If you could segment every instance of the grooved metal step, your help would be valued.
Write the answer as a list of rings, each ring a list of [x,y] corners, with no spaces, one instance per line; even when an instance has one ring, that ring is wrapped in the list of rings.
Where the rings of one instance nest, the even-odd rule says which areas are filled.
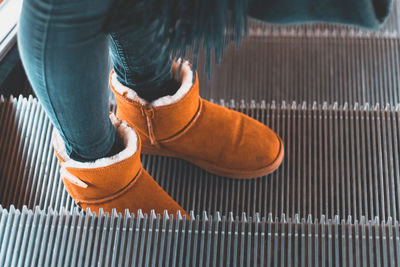
[[[224,214],[232,211],[234,216],[245,212],[251,215],[259,212],[261,217],[271,213],[274,217],[284,213],[291,217],[298,213],[302,219],[311,213],[315,218],[324,215],[330,219],[337,215],[343,218],[350,216],[358,220],[363,216],[370,220],[378,216],[381,220],[391,217],[400,220],[400,163],[399,159],[400,129],[400,108],[355,105],[354,107],[322,104],[270,104],[238,102],[220,102],[220,104],[240,111],[253,117],[277,131],[284,141],[285,147],[285,159],[279,170],[266,177],[252,180],[237,180],[218,177],[182,160],[158,156],[143,156],[143,165],[164,189],[187,210],[194,210],[195,214],[201,214],[204,210],[213,215],[218,211]],[[58,164],[50,143],[52,126],[35,98],[18,98],[0,99],[0,193],[0,204],[7,208],[12,204],[19,208],[25,205],[31,209],[37,206],[43,209],[50,207],[58,211],[63,207],[70,211],[75,205],[65,191],[59,177]]]
[[[351,216],[345,221],[336,216],[331,220],[324,217],[314,220],[310,217],[301,220],[298,216],[287,218],[283,215],[279,218],[258,216],[249,217],[244,214],[235,218],[231,213],[226,216],[218,214],[211,216],[204,212],[201,216],[192,214],[188,221],[174,216],[137,213],[111,214],[71,211],[62,210],[58,212],[50,210],[44,211],[39,209],[29,210],[24,206],[21,210],[15,210],[12,205],[7,211],[0,206],[0,266],[178,266],[400,266],[400,243],[399,222],[390,218],[381,222],[376,218],[371,221],[362,218],[353,222]]]
[[[353,26],[349,26],[337,24],[318,23],[298,24],[282,24],[284,25],[269,24],[261,21],[250,19],[249,22],[249,36],[260,36],[277,37],[275,36],[308,37],[312,36],[317,37],[340,37],[344,38],[363,37],[376,37],[380,38],[384,37],[396,38],[400,37],[400,23],[399,10],[400,6],[398,0],[394,0],[392,10],[387,20],[379,30],[371,30]]]
[[[348,103],[353,104],[357,102],[361,104],[370,103],[384,105],[388,103],[394,106],[400,102],[400,32],[399,1],[394,1],[393,11],[386,23],[381,30],[368,30],[360,28],[333,24],[323,24],[287,25],[279,26],[250,20],[249,27],[249,36],[243,40],[239,50],[234,43],[230,43],[223,55],[221,65],[212,62],[212,78],[210,82],[204,72],[204,51],[201,51],[199,58],[200,88],[202,96],[208,99],[260,100],[268,102],[295,101],[300,103],[306,101],[310,103],[314,101],[343,104]],[[227,35],[227,41],[231,40]]]
[[[229,45],[224,53],[221,64],[212,63],[212,78],[210,82],[204,72],[204,53],[200,53],[199,62],[200,93],[203,97],[217,99],[254,100],[270,102],[295,101],[300,103],[304,101],[311,103],[316,100],[319,104],[325,101],[331,104],[335,102],[341,104],[348,103],[353,104],[357,102],[361,104],[370,103],[384,105],[388,103],[394,106],[400,102],[400,38],[374,38],[364,37],[344,38],[340,36],[336,37],[317,37],[312,35],[303,38],[287,36],[259,37],[249,37],[244,39],[238,51],[233,43]]]

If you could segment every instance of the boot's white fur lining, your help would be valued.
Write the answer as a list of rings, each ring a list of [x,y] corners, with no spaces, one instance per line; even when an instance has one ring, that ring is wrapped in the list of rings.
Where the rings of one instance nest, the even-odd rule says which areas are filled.
[[[184,97],[185,94],[189,91],[193,84],[192,82],[193,78],[193,72],[190,67],[188,61],[185,61],[182,65],[181,71],[181,75],[178,81],[182,84],[175,94],[171,96],[169,95],[161,97],[162,98],[157,99],[150,103],[146,100],[138,96],[138,94],[132,89],[124,85],[118,81],[117,76],[113,71],[111,78],[111,83],[115,90],[120,94],[132,100],[150,108],[152,107],[156,107],[169,105],[177,102]],[[174,62],[172,67],[174,74],[179,67],[180,61],[176,61],[178,62]]]
[[[124,160],[130,157],[137,152],[137,146],[138,138],[134,130],[125,124],[127,123],[118,120],[112,113],[109,118],[112,122],[124,144],[125,148],[117,154],[110,157],[101,158],[96,160],[92,162],[79,162],[72,159],[67,155],[64,142],[60,135],[56,129],[53,130],[52,141],[54,147],[57,152],[62,158],[65,162],[61,164],[64,168],[68,167],[86,169],[90,169],[102,167],[106,167],[116,163]]]

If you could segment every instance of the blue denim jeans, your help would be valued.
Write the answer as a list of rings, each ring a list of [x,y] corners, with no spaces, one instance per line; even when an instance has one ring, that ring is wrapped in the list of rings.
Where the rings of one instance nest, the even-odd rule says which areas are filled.
[[[112,0],[24,0],[19,24],[18,43],[21,57],[26,73],[36,95],[42,104],[51,120],[65,141],[67,152],[72,158],[81,159],[95,159],[103,157],[110,151],[116,137],[116,131],[109,119],[109,92],[108,88],[109,54],[110,50],[118,80],[131,87],[139,87],[143,90],[157,90],[162,82],[171,78],[169,55],[165,54],[156,62],[158,66],[154,65],[153,61],[138,61],[136,55],[143,52],[143,47],[135,41],[135,36],[129,33],[129,28],[121,28],[118,32],[106,33],[103,26]],[[162,62],[162,70],[155,75],[155,68],[159,66]]]

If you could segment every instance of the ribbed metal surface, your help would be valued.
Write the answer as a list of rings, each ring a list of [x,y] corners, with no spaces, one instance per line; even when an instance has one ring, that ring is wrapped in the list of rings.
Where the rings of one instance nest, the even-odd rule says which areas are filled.
[[[97,215],[89,212],[84,214],[75,210],[58,212],[26,209],[16,210],[12,207],[7,211],[0,206],[0,266],[153,266],[400,266],[400,235],[398,222],[389,218],[385,223],[375,219],[369,222],[363,218],[359,221],[341,220],[337,217],[327,221],[323,216],[320,220],[314,220],[310,217],[300,220],[298,216],[288,220],[283,214],[280,218],[268,217],[248,217],[244,214],[240,217],[235,217],[231,214],[210,216],[204,213],[200,216],[192,216],[188,221],[179,217],[141,214],[103,214]]]
[[[252,36],[267,36],[271,37],[278,36],[307,37],[305,36],[337,37],[339,36],[348,38],[364,36],[367,37],[392,37],[396,38],[400,37],[399,33],[400,33],[399,1],[395,0],[393,4],[392,10],[385,24],[378,30],[370,30],[358,27],[340,25],[336,24],[317,23],[311,24],[293,25],[282,25],[280,26],[272,24],[267,24],[254,20],[249,20],[249,34]]]
[[[235,180],[215,176],[183,160],[157,156],[143,156],[143,164],[163,188],[187,210],[194,210],[196,215],[206,211],[210,214],[232,212],[235,216],[245,212],[252,215],[258,212],[262,217],[270,213],[277,217],[284,213],[291,217],[297,214],[302,218],[311,213],[315,218],[324,215],[332,219],[336,214],[343,218],[350,216],[359,220],[363,215],[368,219],[374,219],[376,215],[383,220],[391,217],[400,220],[400,163],[399,159],[400,129],[400,109],[359,106],[352,107],[332,105],[283,104],[248,103],[222,103],[221,104],[246,113],[276,130],[284,140],[286,157],[279,170],[267,177],[253,180]],[[0,110],[0,204],[7,208],[13,203],[18,209],[25,205],[32,209],[37,205],[43,209],[50,207],[58,211],[63,207],[70,211],[74,204],[66,193],[59,178],[57,161],[50,144],[51,125],[36,99],[1,99]]]
[[[64,206],[70,210],[74,205],[64,189],[61,181],[59,178],[59,167],[52,148],[50,144],[50,139],[52,130],[52,126],[43,109],[37,100],[31,97],[27,99],[20,96],[18,100],[11,97],[6,100],[1,97],[0,114],[0,204],[7,207],[12,204],[21,208],[24,204],[31,208],[37,205],[41,207],[51,207],[57,210]]]
[[[244,39],[238,51],[234,43],[230,43],[223,56],[221,65],[212,64],[212,74],[213,78],[210,82],[204,72],[204,54],[200,53],[199,60],[200,84],[201,93],[205,98],[245,100],[264,100],[268,102],[276,101],[317,102],[359,103],[379,103],[383,105],[389,104],[393,106],[400,103],[400,34],[399,2],[395,0],[393,10],[388,20],[381,30],[373,31],[355,27],[344,26],[329,24],[294,25],[280,26],[262,23],[250,20],[249,37]]]
[[[276,37],[249,37],[243,40],[241,47],[238,51],[233,44],[229,45],[223,56],[221,65],[212,64],[212,78],[210,82],[204,72],[204,59],[203,54],[199,57],[200,89],[202,96],[215,99],[256,100],[274,101],[319,102],[326,101],[330,103],[336,102],[340,104],[349,103],[379,103],[383,105],[389,104],[393,106],[400,102],[400,38],[373,38],[363,37],[345,38],[340,36],[336,37],[323,37],[309,36],[304,38],[275,36]]]

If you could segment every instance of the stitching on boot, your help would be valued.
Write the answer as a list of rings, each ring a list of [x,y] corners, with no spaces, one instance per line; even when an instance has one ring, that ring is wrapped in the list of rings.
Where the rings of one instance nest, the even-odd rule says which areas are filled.
[[[197,121],[201,114],[202,110],[203,102],[201,98],[199,98],[199,103],[198,108],[195,114],[192,119],[188,122],[188,124],[175,134],[170,137],[158,140],[159,143],[164,143],[172,141],[178,138],[183,134],[187,132],[194,124]]]
[[[109,196],[101,198],[90,200],[77,199],[74,201],[77,201],[82,204],[99,204],[111,201],[117,198],[122,195],[130,189],[136,182],[139,176],[142,174],[143,170],[143,166],[141,166],[137,173],[129,183],[113,194]]]

